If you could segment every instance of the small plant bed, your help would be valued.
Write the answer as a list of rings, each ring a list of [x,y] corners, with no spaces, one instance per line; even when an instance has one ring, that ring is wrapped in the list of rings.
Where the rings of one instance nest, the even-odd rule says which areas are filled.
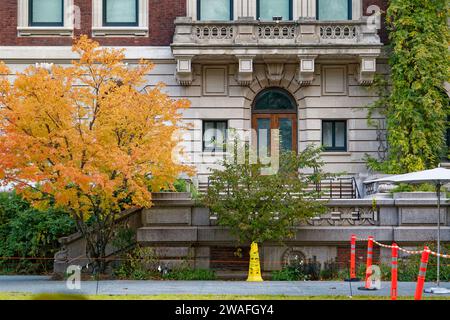
[[[157,257],[153,248],[137,246],[135,248],[123,256],[122,259],[117,267],[113,269],[113,278],[123,280],[216,280],[217,278],[214,271],[203,269],[194,269],[190,266],[188,261],[181,261],[181,263],[175,267],[169,268],[163,265]]]

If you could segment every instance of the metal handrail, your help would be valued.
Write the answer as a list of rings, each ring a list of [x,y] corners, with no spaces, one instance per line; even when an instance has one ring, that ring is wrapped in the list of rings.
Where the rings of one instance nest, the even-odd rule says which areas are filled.
[[[361,195],[355,177],[347,177],[345,178],[339,178],[320,180],[322,181],[310,185],[310,187],[314,188],[316,192],[320,195],[319,197],[320,199],[327,198],[322,196],[323,195],[322,190],[326,190],[328,195],[330,199],[348,199],[350,194],[351,199],[360,199]],[[209,188],[211,181],[210,177],[208,177],[207,188]],[[336,188],[336,183],[338,184],[338,188]],[[326,189],[328,186],[329,190]],[[229,189],[227,193],[229,194]]]

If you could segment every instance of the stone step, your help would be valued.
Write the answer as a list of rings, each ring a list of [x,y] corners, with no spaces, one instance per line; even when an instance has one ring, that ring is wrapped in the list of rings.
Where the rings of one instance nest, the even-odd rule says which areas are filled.
[[[183,200],[192,200],[192,198],[191,193],[187,192],[154,192],[156,193],[152,193],[152,201],[164,201]]]
[[[148,226],[171,225],[191,225],[192,216],[192,212],[191,207],[171,207],[173,206],[162,207],[158,206],[147,209],[142,210],[142,222],[143,226]]]
[[[198,227],[178,226],[165,226],[163,227],[142,227],[137,230],[137,239],[138,243],[148,244],[152,244],[159,243],[157,244],[170,243],[185,243],[194,242],[198,241]]]

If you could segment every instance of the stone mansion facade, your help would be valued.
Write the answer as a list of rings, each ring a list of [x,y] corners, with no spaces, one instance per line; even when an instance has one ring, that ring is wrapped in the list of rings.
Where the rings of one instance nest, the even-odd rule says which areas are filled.
[[[70,47],[74,37],[87,34],[104,45],[125,48],[127,59],[131,63],[141,58],[155,62],[155,69],[148,76],[148,86],[152,87],[159,82],[165,83],[167,93],[174,98],[188,98],[192,104],[190,109],[184,112],[184,120],[192,125],[192,130],[184,136],[184,146],[190,163],[197,165],[197,176],[194,180],[200,185],[206,185],[209,171],[223,155],[222,149],[210,143],[211,138],[222,140],[227,129],[246,131],[250,130],[279,129],[283,140],[282,149],[301,150],[311,143],[325,146],[323,157],[328,172],[342,172],[361,181],[368,177],[364,158],[366,154],[377,156],[382,148],[382,133],[368,126],[366,106],[375,99],[375,93],[366,87],[373,81],[375,73],[387,73],[382,39],[384,32],[376,28],[376,9],[384,9],[385,1],[365,0],[96,0],[1,0],[0,23],[0,60],[6,61],[13,71],[22,69],[27,65],[42,62],[66,64],[75,57]]]
[[[371,199],[363,199],[362,182],[370,176],[364,159],[366,155],[382,156],[385,150],[382,116],[374,115],[381,125],[381,130],[368,126],[366,106],[377,99],[376,92],[369,87],[377,74],[387,75],[386,33],[377,11],[386,9],[387,0],[0,0],[0,60],[7,62],[13,73],[35,63],[67,64],[76,57],[71,50],[73,38],[86,33],[102,45],[126,49],[126,60],[131,64],[143,58],[152,61],[156,67],[147,76],[147,87],[155,87],[160,81],[166,84],[165,90],[172,98],[188,98],[192,106],[183,112],[183,120],[192,125],[191,131],[185,133],[183,144],[191,163],[197,167],[196,183],[201,187],[207,184],[209,171],[225,153],[217,142],[223,141],[227,128],[239,131],[279,129],[282,149],[300,151],[310,144],[324,145],[322,157],[328,172],[343,173],[353,181],[349,198],[330,194],[330,212],[298,228],[298,234],[284,245],[267,243],[262,246],[261,257],[264,271],[280,269],[280,263],[298,255],[324,262],[337,259],[345,265],[349,252],[348,240],[352,233],[362,237],[373,235],[378,240],[412,246],[435,238],[433,218],[428,213],[433,211],[434,199],[380,199],[375,208]],[[167,263],[181,257],[191,257],[196,267],[236,270],[235,240],[209,216],[207,209],[199,207],[182,193],[171,198],[155,195],[153,208],[129,212],[128,217],[137,231],[137,241],[157,247]],[[85,254],[83,240],[75,234],[62,240],[63,250],[56,256],[55,269],[61,271],[69,264],[82,263],[79,257]],[[446,209],[442,216],[444,241],[450,241],[450,216]],[[389,252],[375,252],[377,257],[389,256]],[[257,139],[271,139],[259,133]],[[364,255],[364,248],[358,248],[360,257]],[[359,186],[359,192],[352,189]]]

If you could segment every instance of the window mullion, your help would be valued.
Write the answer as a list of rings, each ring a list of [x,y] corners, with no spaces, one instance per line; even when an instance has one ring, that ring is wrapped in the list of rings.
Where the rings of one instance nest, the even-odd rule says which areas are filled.
[[[217,152],[217,144],[218,128],[218,121],[214,121],[214,137],[215,139],[213,147],[213,152]]]
[[[332,121],[332,148],[335,149],[336,149],[336,121]]]

